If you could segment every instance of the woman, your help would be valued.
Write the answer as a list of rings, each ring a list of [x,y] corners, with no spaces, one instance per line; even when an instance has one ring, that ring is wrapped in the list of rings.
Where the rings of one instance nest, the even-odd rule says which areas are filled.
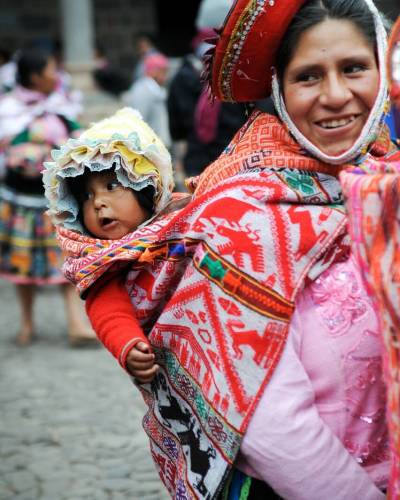
[[[126,282],[138,318],[147,331],[160,368],[151,386],[140,386],[150,410],[144,420],[156,464],[169,491],[178,498],[216,498],[223,491],[223,498],[350,499],[383,499],[388,477],[388,455],[384,392],[381,380],[381,351],[378,318],[350,252],[341,189],[337,177],[343,166],[371,155],[383,156],[391,147],[384,135],[377,140],[386,99],[385,76],[385,32],[379,16],[371,0],[294,0],[286,2],[239,0],[234,4],[218,39],[211,67],[211,90],[221,100],[244,102],[268,97],[272,86],[276,113],[255,111],[218,160],[191,184],[195,190],[192,202],[178,214],[112,244],[85,240],[80,256],[75,253],[79,237],[60,232],[71,255],[66,268],[82,292],[89,292],[89,310],[93,300],[89,287],[114,261],[135,260]],[[97,323],[99,337],[122,362],[134,334],[110,329]],[[107,285],[93,291],[107,303]]]
[[[359,272],[351,258],[346,263],[332,266],[298,296],[287,343],[275,375],[263,396],[244,437],[238,466],[252,475],[265,479],[285,498],[317,498],[326,495],[335,498],[366,498],[370,493],[347,490],[333,480],[333,492],[327,493],[316,478],[329,466],[334,477],[340,474],[333,469],[340,466],[341,459],[310,453],[315,434],[324,435],[317,422],[298,430],[298,418],[306,419],[307,411],[317,408],[321,418],[342,441],[348,450],[360,464],[375,463],[378,474],[367,467],[376,484],[383,489],[387,478],[387,451],[375,443],[375,452],[362,456],[366,443],[372,444],[374,439],[363,437],[363,429],[355,424],[356,414],[362,422],[361,414],[350,404],[361,399],[346,371],[360,369],[337,360],[340,372],[336,373],[337,380],[347,381],[332,399],[334,378],[324,377],[321,363],[328,371],[329,361],[323,354],[347,348],[339,342],[332,342],[332,336],[344,339],[344,334],[355,343],[366,335],[368,321],[377,345],[370,344],[370,348],[379,356],[379,328],[370,302],[359,278]],[[384,35],[382,27],[372,21],[372,2],[308,1],[298,10],[284,36],[276,57],[276,75],[272,77],[275,109],[298,143],[307,153],[303,156],[319,158],[316,171],[338,173],[337,166],[359,160],[360,154],[371,141],[371,136],[379,120],[385,91],[378,81],[384,82],[383,51]],[[223,51],[239,37],[232,23],[237,22],[239,14],[233,9],[215,51],[211,87],[218,97],[242,100],[265,96],[268,79],[262,76],[262,57],[249,58],[250,45],[272,26],[255,21],[239,56],[229,68],[229,55],[224,59]],[[277,139],[282,137],[283,130],[274,131],[278,120],[260,115],[252,121],[253,133],[258,121],[271,128]],[[368,408],[383,417],[383,402],[376,393],[376,402]],[[363,327],[359,317],[367,318],[366,309],[357,311],[356,302],[369,308],[369,319]],[[294,393],[295,384],[300,392],[285,403],[281,399],[281,393]],[[209,176],[220,179],[218,162],[209,168]],[[263,435],[260,431],[267,421],[272,422],[273,431]],[[311,384],[313,404],[306,404],[307,384]],[[345,417],[347,431],[339,430],[344,421],[342,411],[354,418]],[[271,136],[267,130],[260,138],[267,144]],[[288,155],[293,145],[290,140],[284,146]],[[290,365],[294,369],[297,363],[297,376],[291,377]],[[242,1],[242,9],[237,8],[242,16],[248,6]],[[350,352],[342,351],[340,357],[349,359]],[[242,137],[237,144],[238,149],[246,143]],[[320,440],[321,449],[332,449]],[[297,466],[302,458],[303,465],[301,474]],[[288,364],[288,358],[294,351],[295,357]],[[303,493],[298,483],[307,484]],[[342,280],[349,280],[353,283],[348,287]],[[305,375],[303,389],[300,372]],[[377,475],[386,478],[380,484]],[[381,61],[376,60],[375,47]],[[256,12],[255,19],[264,15]],[[369,380],[363,375],[359,372],[357,376]],[[208,189],[211,181],[205,180]]]
[[[65,300],[70,343],[75,345],[83,341],[94,340],[93,335],[88,325],[84,323],[79,300],[74,290],[61,273],[62,256],[54,235],[54,228],[45,212],[46,206],[43,190],[41,172],[45,160],[49,159],[51,149],[66,140],[79,127],[74,120],[76,107],[63,92],[57,91],[58,79],[54,57],[35,49],[21,51],[17,64],[17,78],[18,84],[14,90],[3,96],[0,102],[0,139],[3,152],[5,171],[0,196],[0,276],[16,285],[18,299],[21,309],[21,324],[16,343],[22,346],[28,345],[32,340],[34,331],[33,308],[35,285],[60,284]]]

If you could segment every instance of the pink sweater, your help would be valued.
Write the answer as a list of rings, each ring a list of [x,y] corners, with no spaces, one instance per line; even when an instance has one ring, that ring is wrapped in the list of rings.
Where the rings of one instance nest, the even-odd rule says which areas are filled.
[[[381,343],[378,321],[371,299],[367,295],[354,259],[350,258],[347,262],[334,265],[298,296],[287,344],[279,364],[251,420],[243,440],[237,467],[248,474],[268,482],[282,497],[292,500],[318,500],[323,499],[348,500],[384,499],[384,494],[380,490],[387,486],[389,464],[387,430],[385,420],[385,387],[382,380]]]

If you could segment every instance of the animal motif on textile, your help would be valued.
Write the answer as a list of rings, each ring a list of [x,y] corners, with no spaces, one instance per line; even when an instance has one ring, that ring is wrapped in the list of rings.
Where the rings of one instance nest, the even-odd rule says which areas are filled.
[[[161,478],[173,496],[182,500],[192,498],[215,499],[221,491],[240,447],[241,440],[253,411],[280,358],[285,342],[296,295],[306,280],[314,279],[342,255],[346,244],[345,231],[346,219],[341,202],[340,185],[335,177],[314,173],[306,174],[293,170],[254,169],[237,175],[193,200],[188,206],[117,241],[96,240],[59,228],[59,239],[68,256],[64,271],[82,293],[106,271],[117,266],[128,266],[127,289],[139,319],[155,351],[160,370],[151,384],[139,386],[148,407],[143,425],[150,438],[152,454]]]

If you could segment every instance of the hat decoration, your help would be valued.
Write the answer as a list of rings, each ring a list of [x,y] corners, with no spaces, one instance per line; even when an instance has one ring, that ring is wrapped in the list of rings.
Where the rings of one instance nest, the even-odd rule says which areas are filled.
[[[85,232],[79,219],[79,206],[70,190],[68,180],[82,175],[86,169],[97,172],[113,168],[120,183],[125,187],[139,191],[150,185],[155,188],[154,205],[155,214],[159,213],[169,202],[174,185],[171,158],[169,152],[156,134],[143,120],[139,112],[130,108],[123,108],[110,117],[92,125],[76,139],[69,139],[61,148],[52,151],[52,161],[44,163],[43,181],[48,202],[48,212],[54,224],[81,232]]]
[[[204,78],[209,81],[211,92],[219,100],[231,102],[246,102],[261,99],[270,95],[273,68],[277,52],[283,37],[291,21],[305,0],[236,0],[228,14],[221,29],[216,30],[217,37],[206,42],[216,45],[207,52],[204,58],[206,67],[204,74]]]

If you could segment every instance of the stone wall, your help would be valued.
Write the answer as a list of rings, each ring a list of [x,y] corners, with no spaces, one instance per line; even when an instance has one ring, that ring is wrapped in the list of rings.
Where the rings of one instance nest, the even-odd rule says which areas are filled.
[[[153,0],[93,0],[95,19],[95,28],[96,40],[105,50],[110,59],[129,69],[133,67],[135,60],[135,45],[137,34],[144,31],[155,35],[157,30],[155,9]]]
[[[58,36],[59,30],[58,2],[53,0],[17,0],[0,0],[0,46],[4,46],[10,50],[14,50],[28,43],[33,39],[48,37],[54,38]]]

